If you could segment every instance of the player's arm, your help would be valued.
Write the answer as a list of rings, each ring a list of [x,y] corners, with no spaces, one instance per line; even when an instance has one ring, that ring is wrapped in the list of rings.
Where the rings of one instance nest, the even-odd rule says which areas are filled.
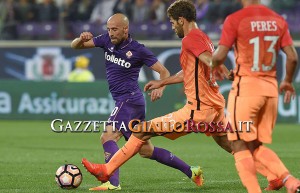
[[[76,38],[72,41],[71,46],[74,49],[79,49],[94,48],[95,46],[94,42],[92,38],[93,38],[93,35],[89,32],[84,32],[82,33],[81,33],[79,37]]]
[[[295,90],[292,84],[294,73],[296,70],[297,65],[298,61],[298,56],[295,47],[291,45],[292,46],[286,46],[282,48],[283,52],[285,52],[286,56],[286,75],[284,79],[281,83],[279,89],[280,92],[285,92],[284,101],[285,103],[289,103],[292,96],[292,98],[294,98],[296,94]]]
[[[182,70],[180,71],[174,75],[168,77],[160,80],[154,80],[150,81],[145,85],[144,90],[145,91],[156,89],[167,85],[179,83],[183,82],[183,72]]]
[[[159,73],[160,75],[160,79],[163,79],[169,77],[170,75],[169,71],[158,61],[153,65],[152,64],[151,69]]]
[[[298,61],[298,56],[296,50],[294,46],[287,46],[282,49],[285,53],[287,57],[286,58],[286,76],[284,80],[291,83],[293,80],[294,73],[295,73]]]
[[[228,53],[230,49],[229,47],[223,45],[219,45],[218,47],[213,54],[210,66],[213,68],[214,68],[224,63]]]
[[[223,80],[225,78],[232,80],[233,78],[233,72],[228,70],[226,66],[224,64],[225,58],[226,60],[227,52],[224,59],[221,63],[220,63],[218,67],[213,68],[213,72],[217,80]],[[212,60],[212,56],[210,52],[206,51],[205,51],[198,56],[199,60],[205,64],[209,67],[211,67]]]
[[[232,16],[228,16],[225,20],[223,26],[222,32],[218,48],[213,52],[211,67],[214,68],[224,63],[225,60],[229,51],[236,40],[237,34],[237,29],[236,27],[240,21]]]
[[[159,73],[160,75],[160,79],[163,79],[169,77],[170,75],[169,71],[158,61],[153,65],[152,64],[151,69]],[[162,87],[155,89],[154,89],[148,94],[151,96],[151,100],[152,102],[157,100],[161,98],[163,94],[163,92],[165,88],[165,86],[162,86]]]

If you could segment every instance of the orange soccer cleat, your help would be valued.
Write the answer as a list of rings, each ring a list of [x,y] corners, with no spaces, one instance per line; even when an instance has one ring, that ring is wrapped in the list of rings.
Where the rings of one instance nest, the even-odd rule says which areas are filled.
[[[87,159],[83,158],[82,161],[83,166],[87,169],[88,173],[89,172],[96,177],[99,181],[103,182],[103,183],[108,181],[109,179],[109,175],[107,174],[107,170],[105,164],[95,164],[88,161]]]
[[[281,179],[278,178],[270,181],[269,182],[268,187],[265,188],[266,191],[278,190],[282,188],[284,185]]]

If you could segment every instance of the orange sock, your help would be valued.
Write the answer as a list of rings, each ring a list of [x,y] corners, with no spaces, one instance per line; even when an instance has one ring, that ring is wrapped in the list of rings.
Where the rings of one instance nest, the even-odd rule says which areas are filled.
[[[273,172],[277,177],[282,179],[286,177],[289,173],[289,172],[278,156],[277,156],[275,152],[274,152],[270,149],[266,147],[261,145],[259,148],[257,148],[253,155],[255,159],[256,160],[263,164],[268,170]]]
[[[274,180],[277,179],[278,179],[278,177],[264,166],[263,164],[258,161],[254,159],[256,170],[256,172],[262,175],[267,178],[267,179],[269,182]],[[234,151],[232,151],[231,154],[234,155]]]
[[[124,145],[124,146],[115,153],[111,159],[106,165],[106,167],[108,175],[111,175],[116,169],[120,167],[128,160],[136,154],[137,154],[140,149],[145,142],[145,141],[139,139],[133,135],[131,135],[129,139]]]
[[[256,175],[256,170],[254,162],[254,160],[250,151],[249,150],[245,150],[243,151],[237,152],[234,154],[235,162],[236,167],[241,180],[243,184],[246,188],[248,192],[249,193],[261,193],[261,189],[258,182]]]
[[[256,169],[257,172],[266,177],[269,182],[278,178],[276,175],[266,168],[263,164],[256,160],[254,160]]]

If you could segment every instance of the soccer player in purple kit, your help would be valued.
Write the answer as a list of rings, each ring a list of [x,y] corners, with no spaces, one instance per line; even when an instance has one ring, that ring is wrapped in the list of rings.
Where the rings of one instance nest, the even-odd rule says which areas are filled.
[[[113,131],[113,125],[106,125],[106,132],[103,132],[101,136],[105,157],[105,162],[108,162],[113,155],[117,152],[119,148],[116,143],[123,135],[127,141],[132,132],[128,129],[128,123],[133,119],[145,120],[145,99],[138,85],[138,77],[141,68],[144,64],[160,74],[160,79],[165,78],[170,75],[168,71],[157,59],[150,50],[143,45],[132,39],[129,33],[129,22],[126,16],[118,13],[110,17],[107,22],[107,29],[108,33],[95,37],[89,32],[84,32],[77,38],[72,41],[71,47],[75,49],[82,49],[99,47],[104,50],[107,80],[109,85],[109,89],[115,102],[115,107],[112,112],[109,119],[111,121],[115,121],[115,127],[117,131]],[[143,146],[139,152],[142,157],[151,159],[168,166],[172,167],[181,171],[193,181],[197,186],[201,186],[203,183],[202,169],[198,166],[190,166],[167,150],[162,148],[154,147],[149,139]],[[119,170],[116,170],[107,183],[100,185],[89,190],[121,190],[119,179]],[[154,90],[150,93],[152,102],[162,97],[164,87],[159,89]],[[125,123],[126,129],[117,130],[123,127],[122,123]]]

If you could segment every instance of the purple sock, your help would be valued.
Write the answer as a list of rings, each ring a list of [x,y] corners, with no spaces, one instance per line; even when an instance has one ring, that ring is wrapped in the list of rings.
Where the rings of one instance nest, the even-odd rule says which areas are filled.
[[[168,150],[156,147],[154,147],[154,150],[152,156],[149,158],[155,160],[160,163],[161,163],[170,167],[172,167],[181,171],[185,174],[191,179],[192,173],[190,169],[190,166],[170,152]]]
[[[103,145],[105,160],[106,163],[109,162],[109,161],[114,154],[119,150],[119,148],[116,143],[115,141],[111,140],[106,142]],[[110,178],[109,180],[112,185],[117,186],[119,185],[119,169],[117,169]]]

